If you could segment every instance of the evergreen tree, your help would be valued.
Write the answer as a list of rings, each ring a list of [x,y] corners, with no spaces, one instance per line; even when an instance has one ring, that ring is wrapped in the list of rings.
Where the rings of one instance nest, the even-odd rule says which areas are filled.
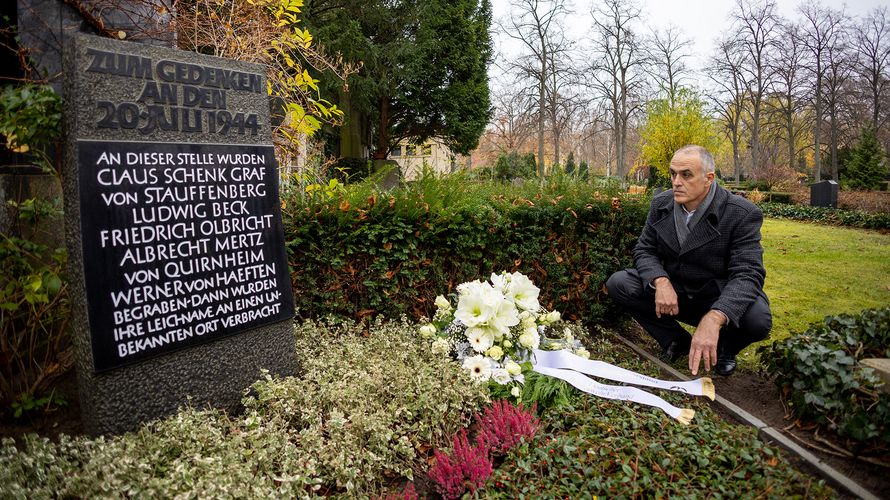
[[[589,172],[588,174],[589,169],[588,164],[586,160],[582,160],[579,164],[579,169],[578,167],[580,177],[585,180],[588,180]]]
[[[565,165],[565,172],[570,175],[574,174],[576,167],[573,152],[570,151],[567,157]]]
[[[307,0],[303,8],[305,22],[316,38],[329,52],[338,52],[345,60],[362,62],[361,71],[349,77],[346,87],[332,79],[322,77],[339,96],[337,104],[346,113],[345,124],[340,133],[340,156],[360,156],[365,147],[370,149],[374,158],[385,159],[392,147],[406,138],[419,144],[432,137],[441,139],[454,152],[464,154],[475,148],[491,114],[487,69],[492,57],[492,44],[490,36],[491,8],[489,0],[409,0],[394,2],[386,0]]]
[[[846,163],[846,179],[849,187],[860,189],[878,189],[887,175],[887,166],[885,160],[886,155],[876,137],[874,129],[866,126],[862,131],[859,141],[850,151],[849,158]]]
[[[497,179],[510,181],[515,178],[530,178],[535,176],[535,168],[532,155],[532,163],[529,163],[529,155],[521,155],[514,151],[507,154],[500,154],[495,165],[495,174]]]
[[[524,157],[524,164],[523,171],[530,171],[530,174],[526,177],[534,177],[537,173],[537,164],[536,159],[534,153],[527,153]]]

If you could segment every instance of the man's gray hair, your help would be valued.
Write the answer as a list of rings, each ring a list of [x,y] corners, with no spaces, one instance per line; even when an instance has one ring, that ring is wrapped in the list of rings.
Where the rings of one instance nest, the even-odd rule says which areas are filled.
[[[679,154],[697,153],[701,162],[703,175],[705,175],[709,172],[715,172],[715,164],[712,154],[705,148],[698,145],[687,145],[682,147],[675,152],[675,156]]]

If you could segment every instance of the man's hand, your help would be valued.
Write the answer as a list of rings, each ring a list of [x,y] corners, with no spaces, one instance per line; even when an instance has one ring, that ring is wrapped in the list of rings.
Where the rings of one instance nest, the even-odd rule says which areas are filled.
[[[689,356],[689,368],[693,376],[697,375],[698,369],[703,360],[706,371],[710,371],[711,367],[717,363],[717,347],[721,326],[724,324],[725,316],[719,312],[711,309],[700,321],[692,338]]]
[[[679,314],[677,295],[669,279],[665,277],[659,277],[654,280],[655,290],[655,312],[657,317],[661,318],[662,314],[673,316]]]

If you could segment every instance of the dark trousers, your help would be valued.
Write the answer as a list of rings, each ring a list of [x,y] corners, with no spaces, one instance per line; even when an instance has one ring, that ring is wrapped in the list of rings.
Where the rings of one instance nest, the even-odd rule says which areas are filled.
[[[634,268],[613,273],[606,285],[610,297],[625,308],[638,323],[665,349],[674,340],[687,347],[691,341],[690,335],[677,321],[696,326],[704,315],[708,312],[719,297],[699,297],[677,292],[679,312],[677,316],[662,315],[660,319],[655,315],[654,290],[649,284],[644,284]],[[761,294],[757,299],[740,318],[738,328],[729,323],[721,329],[718,344],[718,356],[733,356],[752,343],[766,339],[772,326],[772,318],[767,298]]]

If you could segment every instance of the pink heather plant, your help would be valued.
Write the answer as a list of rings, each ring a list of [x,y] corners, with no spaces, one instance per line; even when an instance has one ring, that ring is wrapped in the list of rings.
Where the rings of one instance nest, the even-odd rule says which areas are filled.
[[[451,456],[435,450],[434,454],[436,461],[429,471],[428,476],[435,484],[434,488],[446,499],[452,499],[459,498],[468,487],[472,492],[483,485],[492,472],[493,465],[487,449],[481,445],[470,446],[465,429],[461,431],[453,437],[453,448]]]
[[[489,450],[493,455],[504,455],[524,438],[529,441],[540,427],[540,421],[535,415],[535,404],[528,411],[520,405],[514,406],[506,400],[499,400],[489,407],[482,416],[476,414],[477,432],[476,441],[479,447]]]

